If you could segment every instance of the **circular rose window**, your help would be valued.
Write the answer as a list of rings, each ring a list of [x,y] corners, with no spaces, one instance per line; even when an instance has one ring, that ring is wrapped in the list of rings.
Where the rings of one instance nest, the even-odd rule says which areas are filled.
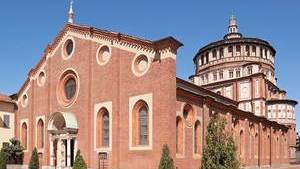
[[[37,81],[39,86],[43,86],[46,80],[46,76],[44,71],[40,72],[38,76],[38,80]]]
[[[28,102],[28,98],[27,94],[25,94],[22,96],[21,103],[23,107],[26,107]]]
[[[63,106],[68,106],[72,104],[75,100],[78,93],[78,78],[76,73],[70,70],[67,70],[62,76],[59,83],[58,90],[58,98],[61,104],[65,105]]]
[[[140,76],[146,73],[148,69],[150,64],[149,65],[149,60],[147,56],[143,55],[139,55],[134,61],[133,66],[134,73],[139,76]]]
[[[62,50],[63,58],[66,59],[70,58],[74,52],[75,44],[74,45],[74,41],[71,37],[70,39],[66,40],[63,46]]]
[[[107,63],[109,60],[111,56],[110,50],[108,46],[104,46],[100,48],[99,47],[97,54],[97,61],[99,65],[103,65]]]

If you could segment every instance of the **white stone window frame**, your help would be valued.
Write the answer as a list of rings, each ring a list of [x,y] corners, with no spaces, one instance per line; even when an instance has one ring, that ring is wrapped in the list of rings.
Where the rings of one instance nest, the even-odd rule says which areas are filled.
[[[38,133],[37,135],[38,129],[37,131],[38,127],[38,121],[41,120],[42,120],[44,124],[43,131],[44,137],[43,135],[44,140],[43,138],[44,145],[42,149],[38,149],[39,154],[40,153],[44,153],[45,146],[46,140],[46,126],[45,119],[45,115],[41,116],[37,116],[35,120],[35,147],[37,147],[37,141],[38,141],[37,137]]]
[[[45,85],[47,78],[47,76],[45,70],[40,70],[42,71],[38,71],[40,72],[38,73],[36,78],[38,86],[41,87],[43,87]],[[40,75],[41,73],[44,73],[45,78],[44,76],[45,80],[45,81],[41,83],[40,80]]]
[[[105,101],[107,102],[103,102],[95,104],[94,105],[94,115],[92,120],[94,121],[94,151],[98,153],[103,152],[111,152],[112,150],[112,123],[113,118],[112,109],[112,101]],[[107,147],[103,147],[97,148],[97,116],[99,112],[102,108],[104,108],[108,111],[109,115],[109,146]]]
[[[65,60],[70,60],[68,59],[72,58],[73,55],[75,51],[76,47],[76,45],[74,37],[70,36],[67,36],[63,41],[62,45],[61,46],[61,55],[64,61]],[[66,51],[65,47],[67,46],[65,46],[69,39],[70,40],[73,42],[73,49],[70,55],[68,56],[65,55],[65,49]]]
[[[29,97],[27,93],[25,93],[21,95],[21,101],[20,99],[21,105],[24,109],[25,108],[27,107],[29,99]],[[24,96],[26,96],[26,100],[24,100]]]
[[[183,109],[184,105],[185,105],[187,104],[183,104],[181,110],[182,111],[177,111],[176,114],[176,118],[179,117],[181,118],[183,125],[183,132],[182,130],[183,134],[183,139],[182,137],[183,141],[183,146],[182,144],[183,148],[183,152],[181,153],[177,153],[176,151],[176,158],[181,159],[185,158],[185,151],[186,147],[185,146],[186,141],[185,137],[186,139],[186,134],[185,129],[186,131],[186,125],[184,125]]]
[[[131,69],[134,75],[138,77],[140,77],[146,74],[149,70],[151,66],[152,62],[151,56],[150,58],[149,55],[148,55],[144,53],[139,52],[138,54],[137,52],[133,59],[131,65]],[[136,66],[135,63],[138,57],[143,55],[146,56],[148,61],[148,64],[146,69],[142,72],[138,72],[134,69],[136,69],[135,66]]]
[[[23,119],[21,119],[20,122],[20,127],[19,131],[20,135],[20,140],[22,140],[22,127],[23,123],[25,123],[27,127],[27,134],[26,132],[27,136],[27,141],[26,150],[25,148],[24,152],[28,152],[29,150],[29,119],[27,118]],[[21,144],[23,144],[22,142]]]
[[[129,97],[129,150],[132,151],[136,151],[153,150],[153,96],[154,95],[151,93],[140,95]],[[133,120],[133,115],[132,115],[134,107],[139,100],[140,102],[140,100],[144,101],[148,106],[148,113],[149,121],[148,125],[149,131],[148,135],[149,143],[148,145],[137,145],[139,146],[132,145],[133,138],[132,134],[133,128],[132,124]]]
[[[193,144],[191,145],[193,145],[192,149],[193,153],[193,158],[196,159],[200,159],[202,158],[203,148],[203,127],[202,118],[201,116],[197,116],[195,122],[193,126],[193,134],[192,138],[193,136],[192,140]],[[198,120],[200,122],[201,134],[201,144],[200,142],[201,148],[201,152],[199,153],[195,153],[195,138],[194,140],[195,136],[195,125]]]
[[[105,44],[103,44],[99,46],[97,50],[96,56],[96,60],[98,65],[103,66],[105,65],[111,60],[112,56],[112,50],[111,45]],[[104,47],[108,47],[110,55],[110,57],[107,61],[103,62],[102,63],[99,59],[99,54],[100,50]]]

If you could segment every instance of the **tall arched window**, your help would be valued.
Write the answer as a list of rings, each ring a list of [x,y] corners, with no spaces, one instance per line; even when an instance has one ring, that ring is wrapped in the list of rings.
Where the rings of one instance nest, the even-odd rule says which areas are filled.
[[[240,132],[239,148],[240,155],[239,153],[241,159],[243,159],[244,155],[244,145],[243,147],[244,143],[244,134],[242,129]]]
[[[38,123],[37,124],[37,147],[40,149],[44,147],[44,123],[42,119],[39,119]]]
[[[176,122],[176,153],[178,154],[182,154],[183,152],[183,124],[182,119],[181,117],[177,117]]]
[[[258,159],[258,150],[259,152],[258,148],[259,148],[258,144],[259,146],[258,133],[255,133],[254,142],[254,158],[257,159]]]
[[[27,147],[28,143],[27,144],[28,136],[27,134],[28,132],[27,124],[24,122],[22,125],[22,130],[21,137],[22,135],[21,139],[22,145],[25,149],[26,151]]]
[[[196,154],[200,154],[201,152],[201,126],[199,121],[196,121],[194,129],[194,153]]]
[[[133,127],[134,127],[132,131],[133,131],[133,144],[136,145],[149,145],[149,112],[148,105],[143,101],[138,101],[135,105],[133,111]]]
[[[97,132],[96,136],[97,140],[96,139],[97,144],[97,148],[105,147],[109,147],[109,139],[110,127],[109,114],[106,108],[101,108],[97,115]]]
[[[140,130],[139,134],[140,140],[140,145],[147,145],[148,143],[148,108],[144,105],[140,108],[139,113],[139,126]]]

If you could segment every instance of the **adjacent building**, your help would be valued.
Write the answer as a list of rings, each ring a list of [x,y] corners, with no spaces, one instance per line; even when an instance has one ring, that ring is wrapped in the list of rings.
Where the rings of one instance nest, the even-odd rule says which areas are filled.
[[[17,106],[16,105],[14,101],[10,97],[3,94],[0,94],[0,149],[6,144],[8,144],[10,139],[15,137],[15,115]]]

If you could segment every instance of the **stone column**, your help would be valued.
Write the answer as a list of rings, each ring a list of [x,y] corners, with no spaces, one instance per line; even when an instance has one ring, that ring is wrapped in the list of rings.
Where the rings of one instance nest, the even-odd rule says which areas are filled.
[[[74,160],[75,158],[77,153],[78,147],[78,143],[75,137],[74,139],[73,137],[74,141]]]
[[[62,150],[62,143],[61,145],[62,140],[60,138],[57,143],[57,157],[56,162],[57,160],[57,167],[58,169],[62,168],[62,152],[61,154]]]
[[[67,155],[67,167],[71,167],[71,138],[68,138],[67,141],[67,153],[66,151]]]
[[[50,141],[50,166],[54,166],[54,156],[55,158],[54,152],[54,148],[53,143],[54,141],[50,135],[49,143]]]

